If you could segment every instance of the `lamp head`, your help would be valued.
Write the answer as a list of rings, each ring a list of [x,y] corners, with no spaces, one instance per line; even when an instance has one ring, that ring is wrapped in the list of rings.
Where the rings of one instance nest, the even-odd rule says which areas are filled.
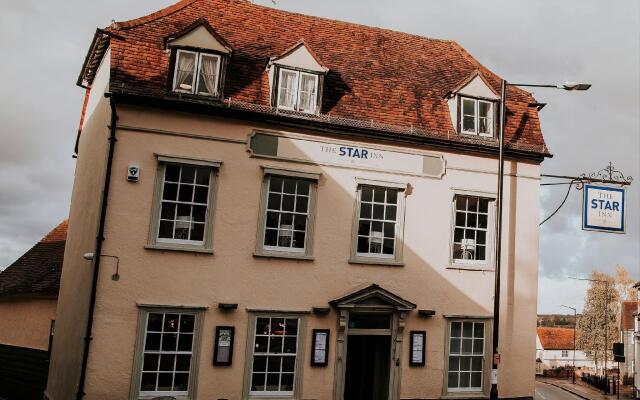
[[[567,81],[566,81],[562,84],[560,84],[556,86],[560,89],[571,91],[576,90],[581,91],[585,91],[589,89],[592,85],[587,83],[582,83]]]
[[[94,256],[94,253],[90,252],[86,253],[84,253],[83,256],[84,259],[89,261],[93,260]]]

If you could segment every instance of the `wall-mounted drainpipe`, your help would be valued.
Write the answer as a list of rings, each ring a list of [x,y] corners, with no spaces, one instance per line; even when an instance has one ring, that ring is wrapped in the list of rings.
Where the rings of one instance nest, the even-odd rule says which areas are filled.
[[[116,137],[117,115],[115,98],[109,93],[105,93],[105,97],[109,97],[111,109],[109,145],[108,155],[104,185],[103,189],[99,225],[96,240],[96,246],[93,259],[94,263],[91,292],[84,343],[83,358],[82,360],[81,371],[76,399],[81,400],[86,393],[84,391],[86,376],[86,372],[92,336],[93,317],[95,307],[97,288],[101,258],[102,247],[104,239],[104,232],[109,192],[115,144],[117,140]]]

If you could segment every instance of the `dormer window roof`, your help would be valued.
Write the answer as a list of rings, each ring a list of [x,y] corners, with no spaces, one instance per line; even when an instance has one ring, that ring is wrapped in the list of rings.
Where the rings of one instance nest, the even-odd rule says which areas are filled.
[[[168,48],[177,47],[187,47],[195,49],[207,50],[227,55],[231,53],[232,49],[228,43],[219,35],[215,31],[206,20],[198,20],[186,28],[166,39]]]
[[[485,137],[494,137],[494,133],[497,128],[497,114],[500,97],[488,83],[481,73],[476,71],[457,86],[454,90],[450,92],[448,101],[450,113],[455,126],[460,134],[473,135]]]
[[[314,114],[320,111],[323,78],[329,69],[324,66],[317,57],[306,45],[304,41],[300,41],[278,56],[271,58],[268,66],[269,76],[272,88],[273,105],[279,109]]]
[[[167,39],[167,46],[172,53],[173,72],[171,86],[171,90],[175,92],[211,96],[221,96],[224,71],[224,67],[233,49],[203,20],[198,20],[187,28]]]

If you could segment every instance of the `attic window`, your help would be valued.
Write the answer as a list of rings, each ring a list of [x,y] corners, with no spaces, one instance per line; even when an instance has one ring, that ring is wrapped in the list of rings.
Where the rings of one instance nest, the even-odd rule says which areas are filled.
[[[218,94],[218,89],[221,61],[221,57],[216,54],[197,52],[179,49],[178,48],[176,58],[173,85],[173,90],[177,92],[214,96]]]
[[[277,91],[277,105],[278,109],[282,109],[307,113],[315,113],[317,109],[318,88],[319,76],[318,74],[304,72],[291,69],[280,68],[279,71]]]
[[[494,106],[493,102],[467,97],[461,97],[460,108],[461,106],[461,132],[467,134],[471,134],[488,137],[492,137],[493,133],[494,119],[493,121],[494,110]]]

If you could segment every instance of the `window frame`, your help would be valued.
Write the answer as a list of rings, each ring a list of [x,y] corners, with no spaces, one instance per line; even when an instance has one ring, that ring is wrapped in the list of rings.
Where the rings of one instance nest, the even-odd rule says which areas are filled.
[[[490,389],[491,361],[491,344],[492,330],[491,317],[461,316],[451,316],[445,315],[446,321],[444,325],[445,329],[444,358],[445,363],[444,367],[442,392],[443,396],[457,396],[473,394],[488,394]],[[459,388],[449,388],[448,384],[450,348],[451,338],[451,326],[453,322],[463,322],[484,323],[484,338],[482,372],[481,382],[482,386],[480,390],[476,388],[461,389]]]
[[[568,358],[569,356],[569,350],[561,350],[561,357],[564,358]]]
[[[253,256],[264,257],[291,258],[296,259],[313,260],[313,249],[316,213],[317,209],[317,197],[318,185],[320,177],[319,173],[296,171],[263,166],[263,171],[261,194],[256,243],[256,248]],[[264,243],[266,231],[266,222],[268,207],[269,186],[271,177],[275,177],[286,179],[305,180],[310,182],[309,189],[307,211],[307,221],[304,248],[299,250],[293,248],[289,248],[273,246],[266,246]]]
[[[496,106],[497,102],[494,100],[482,98],[470,97],[472,96],[459,95],[459,105],[458,109],[459,121],[459,132],[463,134],[488,138],[492,138],[495,136],[496,124]],[[465,115],[470,115],[464,113],[465,108],[464,106],[465,100],[474,101],[474,131],[464,129],[464,119]],[[489,133],[480,133],[480,103],[489,104],[489,108],[488,117],[489,121],[488,125],[489,129]]]
[[[188,251],[204,253],[213,253],[213,228],[217,194],[218,172],[221,165],[219,161],[188,158],[156,154],[157,158],[157,163],[155,185],[152,203],[149,231],[147,244],[145,248],[150,249]],[[207,208],[205,216],[203,237],[203,241],[194,241],[177,239],[159,238],[159,233],[162,205],[162,195],[164,187],[166,166],[170,164],[191,167],[209,167],[211,170],[209,177],[209,186],[207,202]]]
[[[211,97],[221,97],[221,76],[223,69],[224,55],[218,52],[199,49],[183,48],[175,48],[175,55],[173,63],[173,78],[171,82],[171,89],[173,92],[180,93]],[[180,89],[176,84],[176,80],[178,72],[179,61],[181,53],[195,54],[194,75],[192,90]],[[214,85],[214,93],[202,93],[198,92],[198,88],[200,81],[200,74],[202,59],[202,55],[209,57],[217,58],[217,64]]]
[[[365,179],[356,179],[355,204],[352,224],[351,245],[351,251],[349,263],[358,264],[374,264],[403,266],[404,231],[406,199],[408,183],[385,182]],[[396,218],[394,251],[394,255],[363,253],[359,253],[357,247],[360,217],[362,187],[369,187],[388,190],[390,189],[398,191]]]
[[[477,270],[493,270],[494,266],[495,232],[494,228],[495,222],[495,213],[496,199],[494,195],[488,193],[471,191],[464,191],[456,190],[453,194],[451,202],[451,216],[450,229],[449,252],[449,262],[450,268]],[[488,200],[488,208],[485,250],[485,260],[468,260],[456,259],[454,254],[456,221],[456,201],[458,197],[475,197],[479,199],[483,199]]]
[[[304,358],[305,355],[306,321],[307,312],[279,311],[266,311],[250,310],[249,321],[247,325],[247,342],[245,360],[245,370],[243,396],[244,399],[295,399],[299,398],[302,392],[303,374],[305,361]],[[298,330],[296,342],[296,358],[294,370],[294,387],[292,392],[253,392],[251,389],[253,369],[254,355],[257,321],[258,318],[279,318],[298,319]]]
[[[198,369],[200,358],[202,331],[204,315],[207,307],[188,306],[156,305],[146,305],[138,304],[138,317],[136,329],[136,336],[129,394],[129,400],[151,399],[160,396],[174,396],[178,400],[191,400],[195,399],[197,395],[198,377],[199,373]],[[145,345],[146,340],[147,318],[150,313],[179,314],[190,314],[194,315],[194,327],[189,374],[188,389],[186,392],[179,392],[169,391],[140,393]]]
[[[319,101],[320,95],[319,91],[320,81],[320,74],[300,69],[278,66],[277,69],[277,80],[274,86],[275,90],[275,104],[277,109],[282,110],[298,112],[308,114],[317,114],[319,110]],[[292,107],[280,104],[280,92],[283,72],[293,72],[296,76],[296,85],[294,106]],[[300,98],[302,77],[303,75],[312,76],[315,78],[315,95],[312,103],[314,106],[312,111],[304,111],[300,110]]]

